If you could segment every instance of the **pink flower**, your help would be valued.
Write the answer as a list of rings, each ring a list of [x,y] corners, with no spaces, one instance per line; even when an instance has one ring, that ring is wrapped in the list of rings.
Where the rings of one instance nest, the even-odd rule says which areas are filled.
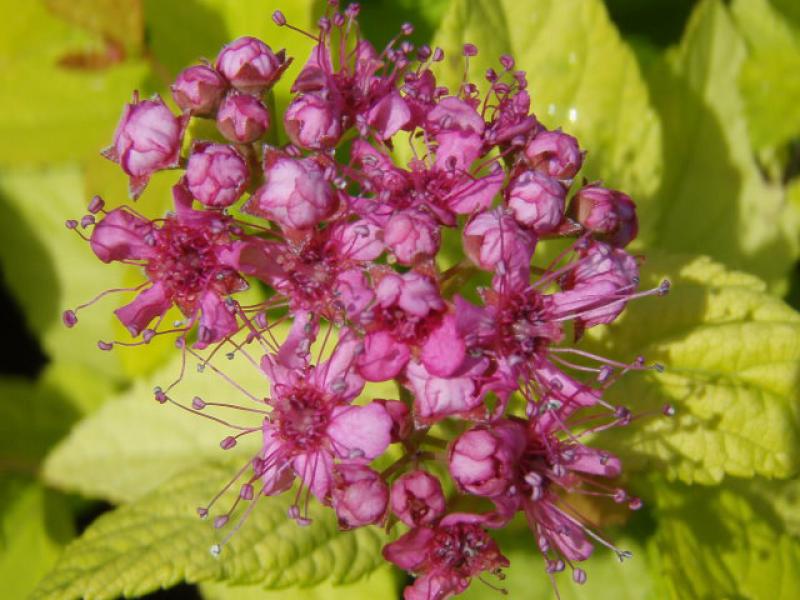
[[[393,378],[402,371],[410,356],[412,347],[418,347],[424,344],[433,324],[437,322],[445,306],[432,279],[411,270],[404,275],[390,274],[384,276],[375,288],[375,304],[368,313],[363,314],[361,319],[369,331],[364,340],[364,351],[358,360],[358,369],[364,378],[371,381],[382,381]]]
[[[445,512],[446,500],[439,480],[428,472],[421,470],[416,470],[405,474],[394,481],[391,490],[391,502],[392,512],[403,522],[411,527],[431,524],[438,520]]]
[[[221,208],[229,206],[238,200],[244,191],[248,183],[249,173],[246,162],[236,150],[230,146],[218,144],[202,143],[196,143],[187,164],[186,181],[189,190],[195,198],[208,207]]]
[[[550,177],[567,181],[571,181],[580,169],[583,161],[583,155],[579,148],[577,140],[573,137],[560,131],[541,131],[525,146],[525,157],[532,168]]]
[[[242,37],[225,46],[218,55],[215,68],[236,88],[244,92],[258,94],[274,84],[288,65],[283,50],[276,55],[268,45],[256,38],[250,37]]]
[[[332,503],[338,517],[340,526],[344,529],[348,529],[381,522],[385,515],[389,499],[389,490],[386,483],[377,472],[364,465],[356,464],[339,464],[334,467],[332,493]]]
[[[581,188],[572,200],[570,207],[570,213],[578,222],[589,230],[599,235],[601,239],[614,246],[621,248],[629,244],[636,236],[638,232],[638,223],[635,206],[630,197],[623,193],[593,184]]]
[[[439,226],[429,214],[418,210],[407,210],[393,214],[384,228],[384,242],[402,264],[413,264],[417,258],[424,258],[434,256],[438,250],[440,243]]]
[[[496,544],[479,523],[469,515],[450,514],[434,526],[415,527],[396,541],[384,547],[383,554],[386,559],[401,568],[417,575],[414,584],[404,590],[404,600],[444,600],[465,591],[469,585],[470,579],[486,571],[496,574],[503,568],[509,565],[507,558],[501,554]]]
[[[222,135],[232,142],[244,144],[254,142],[263,136],[270,126],[269,112],[259,99],[249,95],[238,93],[229,93],[221,103],[217,116],[217,126]]]
[[[303,148],[317,150],[336,146],[341,136],[341,116],[335,104],[326,100],[318,94],[309,93],[298,97],[291,102],[284,115],[284,122],[287,135],[294,144]]]
[[[265,156],[265,167],[264,171],[266,182],[253,196],[246,206],[246,212],[276,221],[285,228],[302,229],[312,227],[332,213],[335,207],[335,199],[331,185],[325,178],[322,170],[313,159],[293,159],[276,153]]]
[[[409,362],[406,372],[409,385],[414,394],[414,409],[416,419],[422,423],[430,424],[449,416],[460,416],[464,418],[482,418],[486,411],[483,401],[483,395],[478,380],[488,366],[488,361],[472,359],[464,361],[458,371],[447,377],[434,376],[421,364],[414,361]]]
[[[360,343],[349,334],[344,332],[329,360],[316,366],[307,363],[307,346],[299,346],[293,341],[287,341],[289,351],[282,355],[266,355],[262,361],[262,367],[271,380],[271,417],[263,423],[265,466],[288,464],[313,494],[323,502],[328,502],[333,484],[334,458],[357,463],[368,462],[382,453],[390,442],[392,420],[382,405],[373,402],[363,407],[349,404],[363,389],[363,380],[354,372],[353,365]],[[299,317],[299,326],[292,340],[305,328],[305,321]]]
[[[435,166],[439,169],[446,169],[467,170],[471,165],[482,153],[483,144],[482,137],[485,127],[485,123],[473,106],[463,100],[452,96],[441,99],[437,105],[431,110],[427,117],[427,128],[433,133],[438,144]]]
[[[96,224],[90,239],[91,247],[103,262],[133,260],[145,261],[144,269],[151,286],[143,291],[129,304],[114,311],[133,336],[138,336],[152,320],[163,315],[174,303],[190,319],[190,323],[199,322],[197,347],[201,348],[226,337],[238,329],[238,323],[232,313],[234,306],[227,303],[223,297],[246,288],[247,284],[235,269],[226,264],[223,257],[232,241],[229,226],[229,219],[214,213],[193,210],[188,192],[180,184],[174,188],[176,214],[168,216],[157,225],[131,213],[124,208],[114,209]]]
[[[557,181],[546,175],[533,171],[525,171],[511,181],[506,191],[506,198],[508,205],[518,222],[530,228],[537,234],[545,234],[554,232],[561,223],[564,217],[565,199],[566,192],[563,186]]]
[[[183,70],[178,76],[175,82],[171,87],[172,94],[176,103],[184,112],[192,115],[203,116],[213,115],[216,111],[228,86],[226,80],[214,69],[206,65],[196,65]]]
[[[460,488],[472,494],[491,497],[503,494],[515,481],[517,463],[521,456],[526,444],[525,426],[520,422],[515,420],[500,420],[487,425],[480,425],[465,432],[454,441],[449,453],[449,471]]]
[[[140,195],[153,173],[160,170],[176,167],[179,162],[181,145],[187,119],[174,116],[157,94],[150,100],[139,101],[138,96],[134,96],[134,101],[126,106],[115,133],[112,146],[103,151],[104,156],[120,164],[124,172],[130,176],[130,186],[131,196],[135,199]]]
[[[367,113],[366,117],[369,124],[376,132],[381,139],[389,139],[407,124],[411,118],[411,111],[405,101],[397,91],[390,91],[373,105]]]

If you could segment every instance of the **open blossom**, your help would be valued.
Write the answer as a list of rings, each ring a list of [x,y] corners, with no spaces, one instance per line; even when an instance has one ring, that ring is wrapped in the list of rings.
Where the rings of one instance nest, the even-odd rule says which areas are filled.
[[[468,76],[454,89],[440,84],[433,73],[444,51],[410,43],[410,23],[380,52],[359,36],[358,4],[341,9],[333,3],[310,36],[309,53],[293,82],[286,112],[276,118],[291,143],[279,146],[265,101],[293,58],[253,37],[242,37],[223,47],[213,65],[204,62],[181,71],[170,90],[183,115],[177,117],[159,97],[127,104],[107,156],[119,163],[136,198],[154,172],[175,168],[174,209],[157,218],[93,198],[84,217],[68,221],[100,260],[140,267],[144,277],[142,285],[104,292],[136,293],[114,312],[135,340],[97,343],[105,351],[117,345],[146,345],[155,335],[175,335],[183,366],[176,382],[154,391],[154,398],[232,428],[219,444],[227,451],[248,435],[258,448],[227,485],[197,512],[204,517],[225,501],[230,508],[213,518],[219,530],[240,514],[240,520],[211,551],[217,556],[263,497],[292,493],[287,518],[308,526],[311,501],[326,506],[342,530],[371,526],[399,529],[397,538],[383,548],[383,558],[416,577],[403,593],[406,600],[444,600],[465,591],[473,579],[501,575],[509,562],[490,533],[517,518],[529,524],[531,543],[551,576],[568,568],[579,585],[588,577],[580,566],[599,543],[628,558],[581,513],[575,495],[638,509],[642,502],[614,483],[624,468],[618,457],[595,445],[592,433],[629,425],[634,413],[607,400],[606,390],[628,372],[657,368],[638,356],[627,362],[596,355],[578,345],[587,329],[615,322],[632,300],[666,294],[670,284],[639,290],[640,257],[625,250],[638,232],[636,207],[629,195],[594,184],[576,185],[585,156],[577,139],[560,130],[547,130],[532,112],[526,76],[506,54],[485,72],[486,94]],[[191,361],[223,378],[247,405],[231,400],[179,399],[185,366]],[[221,358],[245,360],[262,380],[258,391],[229,375]],[[217,125],[216,141],[183,138],[191,118]],[[63,313],[68,328],[94,300]],[[542,258],[539,249],[557,236],[559,251]],[[462,54],[467,66],[479,49],[466,43]],[[278,10],[272,21],[297,30]],[[177,322],[167,315],[172,308],[183,316]]]

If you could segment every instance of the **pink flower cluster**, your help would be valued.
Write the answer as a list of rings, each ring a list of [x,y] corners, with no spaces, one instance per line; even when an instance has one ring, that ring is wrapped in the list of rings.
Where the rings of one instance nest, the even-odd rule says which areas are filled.
[[[484,571],[498,574],[509,563],[489,533],[523,513],[548,574],[570,568],[577,584],[587,577],[575,564],[588,558],[597,542],[626,557],[574,509],[569,495],[604,496],[635,511],[642,503],[612,482],[622,471],[618,458],[585,442],[592,433],[631,422],[630,410],[607,403],[602,394],[624,372],[648,368],[641,357],[621,364],[573,346],[587,329],[614,321],[632,298],[666,293],[669,284],[637,292],[639,260],[624,249],[638,233],[635,205],[627,195],[595,183],[575,184],[584,156],[575,137],[543,126],[531,112],[525,76],[506,55],[485,76],[487,93],[465,80],[456,90],[439,85],[433,71],[444,52],[409,43],[410,24],[381,52],[356,35],[357,4],[339,12],[335,6],[318,24],[309,58],[292,84],[293,98],[282,119],[289,144],[264,145],[264,136],[274,126],[265,99],[292,60],[256,38],[241,38],[224,47],[215,61],[184,69],[171,88],[178,117],[160,97],[128,104],[107,153],[129,177],[135,199],[153,173],[170,168],[183,171],[173,189],[174,210],[153,221],[127,205],[109,211],[97,196],[79,224],[98,259],[142,266],[146,279],[134,299],[114,312],[136,340],[98,343],[106,351],[117,345],[145,345],[157,335],[174,335],[181,353],[227,377],[212,361],[220,348],[245,356],[266,378],[264,398],[238,387],[251,404],[207,401],[197,396],[186,406],[158,387],[154,396],[208,418],[211,408],[260,415],[257,426],[233,425],[221,448],[231,449],[243,435],[258,435],[260,449],[224,489],[240,486],[237,502],[213,521],[224,528],[241,503],[248,503],[295,488],[289,517],[306,526],[310,495],[335,511],[343,530],[375,524],[408,530],[384,548],[384,558],[417,577],[404,593],[407,600],[440,600],[462,592]],[[190,119],[215,119],[219,135],[213,140],[184,140]],[[453,230],[461,238],[462,260],[445,265],[444,231]],[[244,306],[236,296],[255,281],[270,290],[262,303]],[[398,398],[374,398],[364,392],[367,382],[397,382]],[[533,266],[535,248],[545,240],[558,250],[547,264]],[[185,317],[173,325],[162,323],[173,306]],[[68,327],[77,324],[76,309],[63,313]],[[290,327],[282,342],[274,334],[282,322]],[[278,25],[292,27],[278,11],[273,18]],[[467,44],[464,61],[478,52]],[[199,515],[207,516],[221,493]]]

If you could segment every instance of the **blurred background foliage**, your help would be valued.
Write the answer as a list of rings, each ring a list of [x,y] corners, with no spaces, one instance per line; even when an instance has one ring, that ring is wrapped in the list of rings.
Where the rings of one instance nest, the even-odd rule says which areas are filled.
[[[460,43],[475,42],[482,52],[472,64],[476,76],[508,51],[528,73],[535,112],[549,126],[561,125],[590,150],[586,174],[627,191],[638,201],[642,230],[637,250],[651,256],[644,278],[655,283],[664,274],[673,280],[675,295],[633,307],[621,324],[586,341],[619,356],[643,353],[672,367],[661,377],[627,379],[613,391],[621,399],[656,410],[667,398],[680,408],[675,423],[640,423],[600,440],[625,457],[631,485],[647,502],[633,518],[597,504],[584,508],[636,557],[622,566],[602,550],[588,563],[589,582],[581,589],[562,578],[561,598],[793,598],[800,597],[798,368],[800,353],[800,279],[797,262],[800,246],[800,2],[784,0],[364,0],[361,21],[364,34],[379,46],[394,35],[403,21],[415,22],[414,43],[436,43],[451,51],[439,74],[446,82],[461,77]],[[301,532],[287,526],[281,501],[260,508],[219,562],[207,555],[215,533],[192,515],[193,507],[218,489],[229,471],[217,452],[218,429],[152,404],[149,390],[176,372],[175,354],[168,344],[153,343],[146,351],[95,352],[96,340],[123,335],[106,302],[83,314],[79,328],[66,331],[59,314],[102,290],[135,282],[137,275],[122,266],[102,265],[62,224],[80,213],[95,192],[117,206],[127,198],[127,181],[117,166],[99,157],[132,90],[168,96],[168,84],[181,69],[240,35],[255,35],[295,57],[295,64],[275,91],[279,113],[287,101],[289,84],[310,50],[308,39],[274,26],[269,15],[280,7],[294,24],[310,27],[322,9],[322,0],[37,0],[22,3],[0,0],[0,263],[2,267],[4,355],[0,383],[0,578],[3,598],[106,597],[153,594],[160,598],[397,598],[402,576],[379,564],[380,535],[366,531],[342,536],[325,517]],[[512,599],[553,596],[528,534],[514,526],[500,535],[512,563],[507,583]],[[137,207],[154,216],[169,206],[169,175],[155,177]],[[465,597],[493,598],[497,592],[476,583]],[[204,378],[193,383],[211,395],[219,384]]]

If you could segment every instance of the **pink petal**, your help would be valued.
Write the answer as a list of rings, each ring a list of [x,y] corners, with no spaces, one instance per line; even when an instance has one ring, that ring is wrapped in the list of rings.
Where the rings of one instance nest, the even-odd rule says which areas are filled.
[[[364,350],[357,360],[358,371],[363,378],[369,381],[385,381],[393,378],[399,374],[408,361],[410,354],[408,347],[404,344],[396,341],[387,331],[377,331],[366,335],[364,339]]]
[[[338,406],[333,410],[331,420],[327,432],[336,453],[343,459],[358,459],[362,458],[370,460],[382,454],[389,444],[391,440],[392,419],[383,406],[374,402],[364,406]]]
[[[326,502],[331,490],[332,481],[333,457],[326,450],[297,455],[293,461],[293,467],[295,472],[303,481],[303,482],[322,503]]]
[[[149,324],[152,320],[163,315],[171,307],[172,303],[162,283],[158,283],[139,293],[131,303],[113,311],[134,337],[139,335]]]
[[[446,315],[437,329],[432,332],[425,342],[422,349],[421,360],[427,371],[433,375],[441,377],[448,377],[454,373],[463,362],[466,351],[466,346],[464,341],[457,331],[455,315]]]

